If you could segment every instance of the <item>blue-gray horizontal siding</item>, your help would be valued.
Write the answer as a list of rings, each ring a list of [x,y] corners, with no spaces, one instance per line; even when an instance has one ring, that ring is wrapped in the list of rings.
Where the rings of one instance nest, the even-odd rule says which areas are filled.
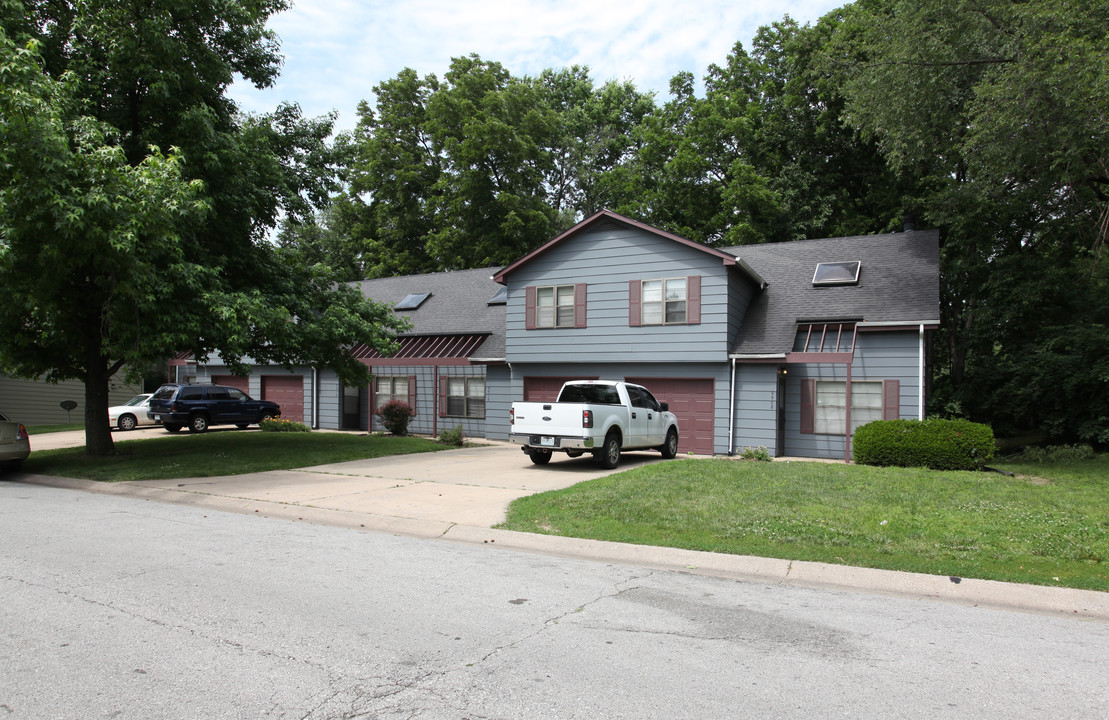
[[[653,362],[725,362],[728,348],[729,299],[728,272],[721,260],[678,243],[634,229],[599,228],[570,239],[513,272],[509,279],[506,318],[507,357],[510,362],[575,362],[585,358],[594,363],[620,363],[648,355]],[[684,277],[692,275],[701,276],[700,325],[634,326],[629,325],[629,281]],[[544,329],[525,330],[525,287],[569,284],[587,283],[587,328]]]
[[[765,447],[771,455],[778,455],[776,426],[777,426],[778,379],[777,366],[739,364],[736,369],[734,399],[735,405],[735,425],[732,451],[741,452],[745,448]]]
[[[298,368],[290,371],[278,366],[258,365],[253,365],[249,367],[247,394],[258,400],[262,398],[262,376],[298,376],[302,378],[303,398],[303,410],[304,424],[313,425],[314,401],[313,374],[311,368]],[[230,374],[230,370],[225,365],[209,363],[197,366],[195,381],[200,384],[210,384],[214,382],[213,377]]]
[[[903,332],[868,332],[859,334],[851,371],[853,382],[868,381],[899,380],[900,389],[899,417],[907,419],[917,418],[920,393],[918,372],[919,352],[919,337],[917,333]],[[845,381],[847,374],[843,364],[827,365],[805,364],[789,366],[786,401],[786,430],[784,454],[792,456],[841,459],[845,457],[845,438],[839,435],[800,434],[800,411],[801,381],[807,379]]]
[[[510,430],[508,411],[512,402],[523,400],[523,381],[525,377],[597,377],[601,379],[622,381],[630,377],[672,378],[709,379],[714,380],[714,424],[713,443],[714,453],[723,454],[728,450],[728,393],[729,377],[728,366],[723,363],[655,363],[609,363],[512,363],[510,376],[503,379],[498,378],[498,386],[507,381],[507,393],[499,387],[497,391],[502,413],[488,419],[487,430],[489,439],[506,439]]]

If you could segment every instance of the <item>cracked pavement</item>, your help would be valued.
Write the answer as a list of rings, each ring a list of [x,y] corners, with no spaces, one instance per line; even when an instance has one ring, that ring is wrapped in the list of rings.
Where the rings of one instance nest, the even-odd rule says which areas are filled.
[[[1102,718],[1109,714],[1109,694],[1102,677],[1109,658],[1109,621],[700,575],[678,570],[520,552],[488,544],[463,544],[319,525],[42,486],[2,483],[0,492],[0,717],[141,719],[248,718],[301,719],[720,718],[896,717],[993,718]]]

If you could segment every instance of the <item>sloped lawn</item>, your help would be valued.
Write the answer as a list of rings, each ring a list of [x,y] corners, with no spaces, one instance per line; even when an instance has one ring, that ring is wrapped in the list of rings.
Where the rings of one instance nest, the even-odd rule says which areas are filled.
[[[116,455],[102,458],[84,457],[84,448],[33,451],[23,468],[26,472],[110,482],[175,478],[207,477],[296,468],[343,461],[440,450],[448,448],[427,438],[355,435],[338,433],[279,433],[252,431],[222,430],[200,434],[183,433],[171,436],[116,442]]]
[[[503,529],[746,555],[813,561],[945,575],[1104,590],[1109,590],[1109,455],[1061,465],[1006,465],[1016,478],[993,472],[937,472],[920,469],[879,468],[805,462],[756,462],[721,459],[686,459],[655,463],[562,490],[521,498],[511,504]]]

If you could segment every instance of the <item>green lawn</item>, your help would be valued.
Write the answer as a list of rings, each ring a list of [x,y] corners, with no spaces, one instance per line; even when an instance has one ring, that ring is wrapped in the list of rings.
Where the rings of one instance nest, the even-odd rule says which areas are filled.
[[[199,434],[184,433],[173,436],[116,442],[117,455],[101,458],[84,457],[84,447],[66,449],[33,451],[23,467],[26,472],[111,482],[186,477],[207,477],[296,468],[341,461],[441,450],[447,447],[426,438],[354,435],[335,433],[281,433],[250,431],[218,431]]]
[[[1097,459],[1066,464],[1005,465],[1017,478],[991,472],[937,472],[920,469],[880,468],[804,462],[755,462],[720,459],[688,459],[656,463],[561,490],[522,498],[512,502],[503,529],[699,550],[1109,591],[1109,455]]]

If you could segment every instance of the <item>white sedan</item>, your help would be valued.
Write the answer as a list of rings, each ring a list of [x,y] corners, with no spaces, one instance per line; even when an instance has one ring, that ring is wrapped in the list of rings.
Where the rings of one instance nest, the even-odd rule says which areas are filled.
[[[149,400],[153,394],[139,394],[123,405],[109,408],[109,422],[112,427],[116,427],[120,430],[131,430],[140,425],[152,425],[156,424],[154,420],[148,418],[147,413]]]
[[[0,413],[0,467],[17,468],[30,454],[29,437],[25,427],[20,423],[12,421]]]

